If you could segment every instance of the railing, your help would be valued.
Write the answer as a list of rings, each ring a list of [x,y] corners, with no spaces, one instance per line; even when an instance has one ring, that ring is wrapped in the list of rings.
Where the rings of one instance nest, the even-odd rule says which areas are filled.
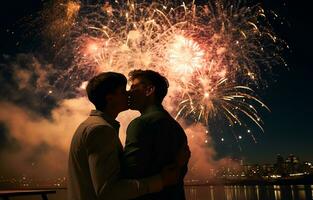
[[[10,197],[22,196],[39,195],[41,196],[43,200],[48,200],[48,194],[53,194],[57,192],[54,190],[0,190],[0,198],[2,198],[4,200],[9,200]]]

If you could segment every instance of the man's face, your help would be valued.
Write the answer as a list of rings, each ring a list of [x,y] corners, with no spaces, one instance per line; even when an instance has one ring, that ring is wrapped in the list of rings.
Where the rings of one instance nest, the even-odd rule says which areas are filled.
[[[133,110],[141,110],[141,109],[145,104],[147,98],[146,93],[146,91],[147,85],[141,80],[137,78],[135,78],[132,82],[129,93],[129,108]]]
[[[126,86],[119,86],[116,91],[111,95],[111,99],[110,99],[119,111],[120,112],[124,111],[128,109],[128,92],[126,90]]]

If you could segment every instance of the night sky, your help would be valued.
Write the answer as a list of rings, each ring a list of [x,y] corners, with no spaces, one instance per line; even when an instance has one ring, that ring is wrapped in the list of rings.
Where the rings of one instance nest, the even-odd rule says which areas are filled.
[[[273,23],[275,32],[289,44],[290,50],[285,52],[283,56],[288,64],[288,68],[283,66],[278,70],[276,70],[274,75],[270,81],[269,87],[261,91],[259,94],[263,100],[271,110],[271,113],[264,113],[263,117],[265,133],[257,132],[258,143],[255,144],[251,139],[244,138],[240,141],[241,151],[238,152],[238,144],[233,143],[232,145],[216,141],[215,145],[217,150],[220,155],[228,155],[237,154],[245,159],[249,163],[274,163],[277,153],[285,157],[292,153],[304,160],[313,161],[313,131],[312,127],[313,115],[313,88],[313,81],[312,77],[313,71],[313,57],[312,53],[313,41],[313,36],[312,9],[307,2],[295,1],[267,0],[261,1],[265,8],[273,10],[280,16],[284,24]],[[40,44],[40,40],[31,27],[24,22],[42,8],[42,1],[23,1],[11,0],[2,2],[0,16],[1,45],[0,50],[1,58],[3,54],[13,55],[23,52],[30,52],[35,50]],[[0,131],[0,135],[4,131]]]

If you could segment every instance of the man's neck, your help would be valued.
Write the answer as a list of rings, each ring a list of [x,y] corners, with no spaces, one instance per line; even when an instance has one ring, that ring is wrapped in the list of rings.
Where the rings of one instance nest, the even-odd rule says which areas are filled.
[[[143,108],[143,109],[139,111],[142,115],[143,114],[147,112],[151,107],[156,106],[162,106],[160,104],[152,103],[147,105]]]
[[[104,113],[113,119],[117,119],[115,118],[117,117],[119,112],[118,112],[113,109],[111,109],[107,107],[103,109],[100,109],[100,111]]]

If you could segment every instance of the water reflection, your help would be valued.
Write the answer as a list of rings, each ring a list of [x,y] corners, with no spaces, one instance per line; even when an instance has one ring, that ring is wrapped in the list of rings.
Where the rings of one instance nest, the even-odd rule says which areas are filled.
[[[263,186],[259,185],[255,186],[225,186],[222,185],[218,186],[185,186],[186,196],[186,200],[313,200],[313,185],[283,185]],[[49,200],[66,200],[67,194],[67,189],[58,189],[56,194],[49,195]],[[11,199],[18,200],[38,200],[38,198],[31,196],[27,197],[17,197]]]
[[[273,185],[263,186],[259,185],[255,186],[236,186],[238,185],[230,186],[186,186],[186,196],[188,200],[264,200],[262,199],[271,200],[313,200],[313,185]]]
[[[259,197],[259,186],[257,186],[259,185],[255,186],[257,199],[257,200],[261,199]]]
[[[273,186],[274,188],[275,200],[281,200],[281,195],[280,186],[279,185],[275,185]]]

